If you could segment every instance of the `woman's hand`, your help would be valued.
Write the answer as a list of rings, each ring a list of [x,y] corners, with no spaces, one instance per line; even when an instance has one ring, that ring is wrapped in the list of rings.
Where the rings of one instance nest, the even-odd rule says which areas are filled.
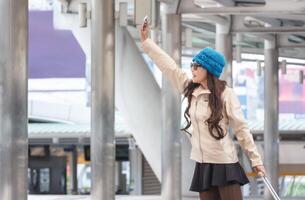
[[[147,17],[145,17],[143,22],[141,26],[140,35],[141,42],[143,42],[147,39],[149,35],[150,29],[148,22]]]
[[[260,176],[266,176],[266,171],[263,165],[259,165],[252,167],[253,171],[259,175]]]

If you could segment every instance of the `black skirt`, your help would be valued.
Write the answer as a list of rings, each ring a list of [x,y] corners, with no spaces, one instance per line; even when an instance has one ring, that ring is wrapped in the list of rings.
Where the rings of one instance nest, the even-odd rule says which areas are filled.
[[[237,183],[241,185],[241,186],[246,184],[250,182],[246,175],[242,167],[239,162],[233,163],[226,163],[222,164],[214,163],[202,163],[196,162],[196,164],[192,181],[190,188],[190,191],[193,191],[200,192],[209,190],[211,187],[216,186],[223,186],[225,185]]]

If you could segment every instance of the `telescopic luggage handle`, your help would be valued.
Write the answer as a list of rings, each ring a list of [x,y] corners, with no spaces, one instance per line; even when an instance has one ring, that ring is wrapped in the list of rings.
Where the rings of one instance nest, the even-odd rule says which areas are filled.
[[[280,200],[279,196],[278,195],[269,181],[265,175],[264,177],[264,175],[261,171],[260,173],[259,171],[258,176],[262,177],[265,184],[271,193],[274,199],[276,200]]]

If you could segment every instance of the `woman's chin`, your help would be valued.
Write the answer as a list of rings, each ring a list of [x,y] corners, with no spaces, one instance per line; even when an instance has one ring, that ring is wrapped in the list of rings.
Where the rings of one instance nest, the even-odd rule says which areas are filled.
[[[195,83],[199,83],[198,80],[197,80],[194,78],[192,78],[192,82]]]

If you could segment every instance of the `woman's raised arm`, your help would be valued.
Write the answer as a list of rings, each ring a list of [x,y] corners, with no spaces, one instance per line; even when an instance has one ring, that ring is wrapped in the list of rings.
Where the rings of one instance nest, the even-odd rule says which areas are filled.
[[[161,71],[162,73],[180,93],[183,93],[184,88],[185,88],[190,80],[189,79],[186,73],[179,67],[178,66],[174,60],[163,50],[152,40],[148,37],[150,29],[148,23],[144,21],[141,27],[140,33],[141,37],[141,45],[143,49],[143,50],[154,62]]]

